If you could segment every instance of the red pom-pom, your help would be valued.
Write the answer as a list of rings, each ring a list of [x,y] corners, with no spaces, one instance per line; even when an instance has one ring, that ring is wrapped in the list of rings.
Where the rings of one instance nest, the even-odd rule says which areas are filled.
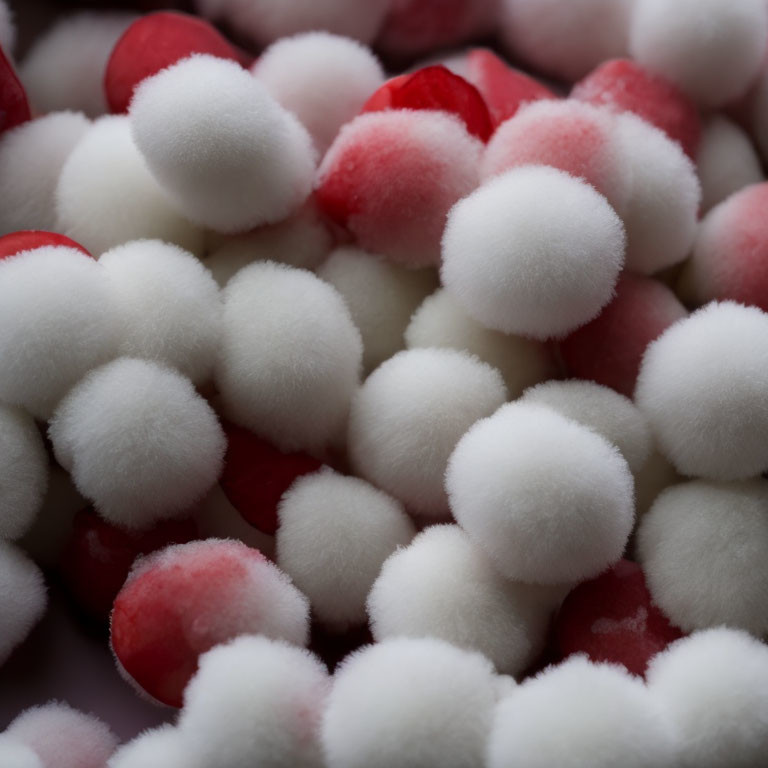
[[[6,131],[31,119],[31,112],[26,92],[15,71],[1,47],[0,49],[0,133]]]
[[[576,653],[586,653],[593,662],[608,662],[624,665],[632,674],[643,675],[651,658],[684,634],[673,626],[653,603],[640,566],[627,560],[621,560],[613,568],[597,577],[578,586],[566,598],[557,617],[555,630],[560,652],[563,658]]]
[[[39,230],[21,230],[0,237],[0,260],[10,257],[22,252],[49,246],[61,246],[78,250],[93,259],[91,254],[82,246],[73,240],[61,234]]]

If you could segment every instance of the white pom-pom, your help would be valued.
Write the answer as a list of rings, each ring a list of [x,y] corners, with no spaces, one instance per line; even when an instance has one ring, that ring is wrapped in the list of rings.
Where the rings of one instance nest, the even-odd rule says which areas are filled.
[[[20,230],[54,230],[56,225],[55,192],[61,170],[69,154],[88,128],[89,122],[81,113],[61,112],[47,115],[23,124],[4,134],[0,142],[0,199],[4,200],[0,213],[0,235]]]
[[[377,59],[369,49],[353,40],[324,32],[313,32],[279,40],[267,49],[258,59],[252,70],[255,76],[284,108],[295,114],[309,132],[321,156],[331,144],[342,125],[356,116],[367,100],[384,81],[384,73]],[[338,87],[342,81],[345,87]]]
[[[671,4],[666,0],[637,0],[630,27],[630,48],[633,58],[647,68],[664,76],[679,86],[704,107],[718,107],[736,99],[744,93],[757,75],[765,53],[768,36],[768,12],[764,0],[679,0]]]
[[[14,545],[0,540],[0,614],[4,618],[0,628],[0,666],[6,661],[15,647],[24,641],[32,628],[41,619],[47,604],[47,595],[42,573],[36,565]]]
[[[318,276],[335,287],[344,298],[363,339],[363,361],[364,371],[371,371],[404,347],[404,332],[414,311],[425,297],[436,287],[437,280],[433,270],[409,270],[386,262],[375,256],[353,247],[341,247],[332,252],[328,259],[317,271]]]
[[[768,482],[758,479],[733,483],[712,483],[694,481],[668,488],[657,498],[648,514],[642,519],[638,533],[638,550],[650,591],[656,603],[673,623],[686,631],[724,624],[748,630],[759,636],[768,635],[768,575],[764,566],[768,552]]]
[[[633,473],[640,470],[650,455],[652,444],[651,433],[645,418],[630,399],[607,387],[588,381],[573,380],[565,381],[552,380],[537,386],[524,393],[523,401],[547,406],[564,416],[593,430],[615,445],[621,452]]]
[[[764,762],[768,740],[768,647],[745,633],[718,627],[680,640],[651,661],[647,676],[649,689],[678,734],[681,747],[678,764],[686,768],[753,768]]]
[[[0,261],[0,400],[22,406],[40,419],[47,419],[66,392],[92,368],[112,358],[116,351],[122,329],[119,314],[113,306],[108,284],[100,266],[81,251],[60,246],[47,246]]]
[[[143,732],[143,733],[117,750],[107,763],[107,768],[189,768],[193,765],[192,754],[186,747],[181,735],[177,729],[170,725]]]
[[[768,315],[755,307],[747,307],[731,302],[710,304],[672,326],[646,350],[636,388],[635,401],[648,418],[660,449],[681,474],[721,480],[748,479],[768,469],[768,442],[765,437],[768,426],[768,411],[763,405],[768,394]]]
[[[36,753],[26,746],[11,739],[0,733],[0,763],[5,768],[46,768]]]
[[[12,58],[16,40],[17,32],[12,12],[7,0],[0,0],[0,45],[7,58]]]
[[[426,299],[412,316],[404,337],[407,348],[444,347],[467,351],[499,370],[505,382],[511,399],[517,398],[525,389],[554,375],[555,367],[551,352],[541,342],[488,329],[468,315],[456,299],[446,290],[440,289]]]
[[[748,135],[737,125],[722,115],[714,115],[706,123],[697,157],[697,168],[702,190],[702,212],[706,212],[735,192],[749,185],[762,182],[764,178],[759,157]]]
[[[100,514],[110,522],[126,527],[140,528],[187,511],[215,482],[221,470],[226,440],[214,412],[186,378],[174,371],[148,361],[121,358],[92,372],[69,393],[55,413],[49,432],[58,461],[70,472],[80,492],[93,501]]]
[[[128,117],[104,117],[94,123],[70,155],[62,170],[56,193],[57,216],[61,231],[81,243],[95,255],[128,241],[144,238],[154,238],[174,243],[196,254],[202,253],[203,240],[201,232],[173,210],[166,196],[150,173],[131,136]]]
[[[357,473],[402,501],[411,512],[429,518],[447,518],[448,506],[443,481],[447,462],[458,440],[474,422],[492,413],[506,400],[507,392],[500,375],[495,369],[463,352],[447,349],[415,349],[398,353],[371,374],[353,398],[349,421],[348,448],[351,464]]]
[[[529,166],[506,172],[487,183],[455,205],[449,215],[443,239],[443,263],[441,273],[444,286],[454,294],[470,315],[489,328],[543,339],[563,335],[593,319],[611,298],[624,258],[625,237],[622,223],[605,198],[584,182],[556,169],[540,166]]]
[[[399,503],[389,496],[359,479],[340,475],[330,470],[324,470],[298,479],[283,496],[279,508],[279,527],[277,533],[277,565],[292,578],[295,585],[309,598],[315,618],[334,630],[345,631],[348,627],[364,624],[366,619],[365,603],[369,592],[385,561],[398,547],[407,545],[415,534],[415,529]]]
[[[479,651],[489,658],[500,672],[519,675],[533,662],[543,647],[549,621],[557,596],[547,589],[508,581],[499,574],[482,551],[475,548],[461,529],[453,525],[439,525],[428,528],[418,535],[409,546],[394,553],[385,563],[368,597],[368,610],[373,634],[377,641],[396,636],[420,637],[425,636],[440,638],[459,647]]]
[[[689,253],[695,237],[701,192],[695,168],[679,144],[671,139],[659,129],[630,113],[624,113],[615,117],[616,138],[624,160],[627,176],[631,180],[628,198],[619,209],[627,234],[626,269],[643,274],[651,274],[676,264],[685,259]]]
[[[284,219],[299,208],[310,194],[314,170],[314,155],[309,136],[296,118],[280,106],[252,76],[235,62],[201,55],[188,58],[143,81],[135,91],[130,107],[130,120],[135,140],[154,176],[186,217],[200,225],[224,232],[238,232]]]
[[[48,482],[48,458],[41,436],[33,419],[19,409],[6,406],[0,403],[0,490],[0,538],[18,539],[29,529],[42,506]]]
[[[58,110],[75,109],[93,117],[104,114],[108,111],[103,84],[103,77],[108,59],[116,42],[137,16],[129,14],[107,13],[81,13],[64,17],[38,39],[21,64],[19,73],[34,109],[41,114]]]
[[[498,704],[488,745],[487,764],[489,768],[552,768],[615,768],[669,768],[675,764],[676,744],[673,732],[655,701],[641,681],[617,666],[592,663],[580,656],[550,668],[517,688]]]
[[[5,733],[8,737],[33,749],[47,768],[103,768],[119,742],[108,726],[96,717],[82,713],[63,703],[52,702],[43,706],[34,707],[24,711],[9,725]]]
[[[195,257],[177,246],[154,240],[132,242],[115,248],[102,255],[99,261],[110,284],[116,303],[124,318],[125,329],[119,349],[121,355],[150,359],[174,367],[197,384],[203,383],[210,378],[217,353],[221,332],[222,303],[217,285],[201,262]]]
[[[309,272],[269,262],[249,266],[229,283],[224,295],[224,330],[216,379],[224,407],[229,417],[287,452],[301,450],[321,452],[342,433],[347,417],[350,399],[358,384],[362,354],[362,342],[341,296],[330,286]]]
[[[533,583],[552,584],[594,577],[621,557],[633,524],[633,478],[626,462],[616,447],[595,432],[542,405],[520,402],[505,406],[492,416],[479,422],[460,440],[448,464],[446,482],[452,513],[465,530],[489,553],[500,571],[510,578]]]
[[[178,729],[199,764],[219,768],[252,768],[256,765],[266,767],[318,768],[322,765],[319,740],[320,722],[329,684],[327,672],[323,664],[306,650],[260,636],[243,636],[226,645],[215,648],[200,658],[198,671],[185,690],[184,704]]]
[[[323,720],[322,739],[327,763],[337,768],[390,768],[394,766],[439,766],[443,768],[461,768],[480,765],[496,699],[493,667],[482,655],[465,651],[433,638],[412,639],[398,638],[368,647],[350,657],[337,672]]]

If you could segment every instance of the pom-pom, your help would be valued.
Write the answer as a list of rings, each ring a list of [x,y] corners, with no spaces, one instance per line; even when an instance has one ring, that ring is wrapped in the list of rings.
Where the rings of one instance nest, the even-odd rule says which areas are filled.
[[[323,160],[318,173],[316,194],[319,206],[329,219],[348,231],[362,248],[409,267],[436,265],[440,258],[440,240],[448,211],[455,202],[471,192],[478,184],[478,166],[482,144],[469,135],[457,117],[428,110],[392,110],[362,115],[344,126]]]
[[[225,437],[214,412],[188,380],[176,372],[152,362],[128,358],[120,358],[95,370],[72,389],[56,410],[49,431],[57,459],[71,474],[79,492],[93,501],[100,515],[110,522],[128,528],[146,528],[160,520],[179,516],[208,491],[220,474],[225,447]]]
[[[92,368],[113,358],[122,329],[119,314],[113,306],[109,287],[100,265],[80,251],[65,247],[42,247],[0,261],[0,400],[22,406],[40,419],[47,419],[66,392]]]
[[[365,605],[367,596],[385,561],[398,547],[407,545],[416,533],[398,501],[360,479],[343,476],[328,470],[298,479],[284,495],[279,508],[279,528],[277,532],[277,564],[291,577],[298,588],[309,598],[315,619],[341,633],[349,627],[364,624],[366,619]]]
[[[263,224],[279,222],[298,209],[310,194],[314,169],[314,156],[309,136],[296,118],[280,106],[250,74],[234,62],[200,54],[182,61],[143,81],[136,90],[130,108],[130,119],[134,138],[152,173],[180,211],[193,222],[221,232],[241,232]]]
[[[353,399],[349,421],[348,448],[351,464],[358,474],[402,501],[409,511],[426,518],[445,518],[449,512],[443,484],[447,462],[458,440],[474,422],[494,412],[506,399],[507,393],[500,374],[488,365],[458,350],[425,348],[402,351],[383,364],[369,376]]]
[[[336,674],[323,720],[322,739],[327,763],[338,768],[389,768],[393,766],[437,766],[453,768],[482,764],[485,744],[496,699],[494,670],[488,660],[479,654],[465,651],[433,638],[397,638],[366,648],[346,660]]]
[[[11,129],[31,119],[31,113],[27,95],[12,65],[0,47],[0,107],[2,111],[0,118],[0,133]]]
[[[487,183],[453,207],[450,213],[443,238],[443,263],[441,273],[443,283],[472,317],[491,329],[543,339],[564,335],[594,318],[611,298],[624,258],[625,237],[622,223],[605,198],[584,182],[552,168],[530,166],[509,171]]]
[[[35,752],[28,747],[0,734],[0,763],[6,768],[47,768],[42,762]]]
[[[511,404],[471,428],[459,442],[449,462],[445,480],[453,515],[471,537],[488,552],[501,572],[509,578],[534,583],[549,584],[588,579],[620,559],[633,525],[633,482],[630,470],[617,448],[595,432],[542,405],[522,402]]]
[[[181,735],[177,729],[170,725],[166,725],[155,729],[144,732],[118,749],[107,763],[107,768],[188,768],[192,762],[192,754],[186,747]]]
[[[322,452],[344,432],[351,396],[358,386],[362,355],[362,341],[343,300],[336,290],[309,272],[268,262],[248,266],[229,284],[224,295],[224,328],[216,377],[223,404],[229,418],[271,442],[282,451]]]
[[[648,418],[661,451],[681,474],[721,480],[748,479],[768,469],[768,442],[764,439],[768,425],[768,412],[761,406],[768,395],[768,315],[757,308],[723,302],[711,304],[673,325],[646,350],[636,388],[635,401]]]
[[[115,601],[111,622],[111,644],[122,671],[153,698],[169,705],[180,706],[183,689],[197,669],[198,657],[216,645],[243,634],[255,633],[301,645],[307,644],[309,631],[309,602],[291,583],[287,576],[266,560],[260,552],[235,541],[209,539],[170,547],[138,561]]]
[[[63,235],[57,233],[38,230],[21,230],[0,236],[0,260],[31,250],[48,246],[62,246],[80,251],[87,256],[92,256],[85,248],[73,240]]]
[[[666,489],[655,501],[650,511],[641,521],[638,533],[638,550],[652,596],[671,621],[686,631],[725,624],[750,631],[758,636],[768,635],[768,575],[763,565],[768,553],[768,481],[758,479],[736,483],[712,483],[693,481]]]

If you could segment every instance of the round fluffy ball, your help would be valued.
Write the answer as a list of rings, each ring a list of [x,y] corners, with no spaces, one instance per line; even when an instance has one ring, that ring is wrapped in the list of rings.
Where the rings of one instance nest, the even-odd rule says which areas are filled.
[[[511,399],[519,397],[525,389],[546,379],[555,374],[555,364],[551,351],[541,342],[488,329],[468,315],[456,299],[447,290],[441,289],[425,299],[412,316],[405,332],[405,343],[409,349],[427,347],[445,347],[466,351],[499,370],[505,382]]]
[[[630,469],[617,448],[595,432],[542,405],[520,402],[508,405],[473,426],[459,442],[447,465],[446,484],[452,512],[459,523],[490,555],[501,572],[510,578],[533,583],[552,584],[585,579],[596,575],[621,557],[633,525],[633,481]]]
[[[14,719],[5,732],[8,737],[33,749],[46,767],[54,768],[103,768],[117,747],[118,739],[106,724],[94,716],[82,713],[63,703],[52,702],[45,705],[27,709]]]
[[[356,116],[368,98],[384,82],[384,73],[378,60],[368,48],[351,39],[323,32],[311,32],[279,40],[270,46],[258,59],[252,70],[254,75],[283,107],[296,115],[309,132],[321,156],[331,144],[342,125]]]
[[[122,358],[95,370],[75,386],[59,406],[48,429],[58,461],[70,472],[79,491],[93,502],[100,514],[108,521],[127,528],[149,527],[158,520],[177,516],[203,497],[220,475],[226,441],[215,414],[208,404],[195,390],[190,381],[174,371],[149,361]]]
[[[517,688],[497,705],[487,751],[487,765],[491,768],[506,768],[512,765],[522,768],[583,768],[611,768],[620,764],[623,768],[668,768],[675,763],[677,745],[673,731],[656,702],[639,679],[617,666],[591,663],[584,657],[576,657],[555,667],[551,667]]]
[[[768,315],[756,307],[747,307],[731,302],[710,304],[671,326],[646,350],[636,387],[635,400],[648,419],[660,449],[681,474],[721,480],[735,480],[753,477],[768,469],[768,442],[764,439],[768,425],[768,411],[762,406],[768,394]]]
[[[333,251],[317,271],[318,276],[335,287],[345,300],[363,340],[363,372],[370,372],[405,346],[404,333],[412,315],[423,299],[436,288],[437,280],[434,270],[409,270],[386,262],[374,255],[353,247],[342,247]]]
[[[629,398],[597,383],[575,380],[565,381],[548,381],[528,390],[522,401],[547,406],[564,416],[591,429],[601,435],[619,449],[633,473],[640,470],[650,455],[652,444],[651,433],[645,418]]]
[[[348,658],[336,673],[323,720],[322,739],[327,763],[338,768],[375,768],[437,766],[444,768],[462,768],[481,764],[486,739],[496,698],[494,670],[488,660],[479,654],[465,651],[433,638],[396,638],[368,647]]]
[[[647,676],[650,691],[679,735],[680,746],[679,764],[687,768],[752,768],[765,760],[765,746],[768,741],[768,647],[745,633],[724,628],[702,631],[680,640],[652,661]]]
[[[673,81],[704,107],[714,108],[732,101],[744,94],[758,73],[766,48],[768,37],[768,10],[763,0],[735,0],[729,3],[718,0],[679,0],[673,4],[663,0],[637,0],[631,21],[629,46],[633,57],[643,65]]]
[[[142,733],[134,739],[120,747],[114,754],[107,763],[107,768],[189,768],[193,764],[192,757],[177,729],[169,724]]]
[[[202,232],[173,210],[167,197],[150,173],[131,136],[129,120],[125,117],[105,117],[95,122],[76,146],[65,163],[56,189],[56,204],[59,229],[81,243],[95,256],[123,242],[144,238],[154,238],[174,243],[196,254],[201,253],[203,245]]]
[[[309,272],[269,262],[250,265],[230,282],[224,294],[224,328],[216,377],[216,382],[228,417],[287,452],[302,450],[321,452],[344,431],[351,396],[358,386],[362,356],[362,341],[343,300],[336,290]]]
[[[184,706],[179,722],[179,732],[200,764],[220,768],[252,768],[255,764],[266,768],[320,768],[323,764],[320,752],[320,722],[330,684],[325,666],[308,651],[260,636],[244,636],[208,652],[200,660],[199,670],[185,691]]]
[[[0,261],[0,400],[23,407],[40,419],[47,419],[66,392],[92,368],[114,357],[122,330],[119,314],[113,305],[109,287],[100,265],[80,251],[68,247],[47,246]]]
[[[112,290],[115,304],[123,314],[124,330],[118,354],[154,360],[175,368],[198,385],[210,379],[218,350],[222,324],[222,304],[218,288],[210,273],[197,258],[177,246],[154,240],[132,242],[115,248],[102,255],[99,260]]]
[[[14,649],[24,641],[33,627],[42,617],[47,605],[47,595],[42,572],[22,551],[10,543],[0,540],[0,615],[4,616],[0,633],[0,666],[6,661]]]
[[[6,768],[46,768],[34,751],[22,744],[20,744],[0,733],[0,763]]]
[[[623,224],[605,198],[584,182],[554,168],[531,166],[510,170],[487,183],[455,205],[449,215],[443,238],[442,282],[472,317],[491,329],[543,339],[564,335],[594,318],[609,301],[624,261],[625,238]]]
[[[668,488],[658,496],[649,513],[643,517],[638,530],[638,552],[646,574],[648,585],[654,600],[674,624],[687,631],[725,624],[747,630],[758,636],[768,636],[768,575],[763,565],[768,555],[768,481],[759,479],[734,483],[713,483],[693,481]]]
[[[408,546],[395,552],[387,559],[369,595],[367,606],[374,638],[379,641],[398,636],[439,638],[458,647],[477,651],[488,657],[500,672],[519,675],[537,658],[543,647],[551,614],[555,607],[558,595],[549,589],[509,581],[496,570],[484,553],[473,545],[461,529],[454,525],[439,525],[427,528]]]
[[[41,436],[33,419],[21,410],[0,404],[0,538],[18,539],[30,528],[43,504],[48,484],[48,458]]]
[[[349,418],[348,449],[351,465],[358,474],[402,501],[411,512],[429,518],[445,518],[448,510],[443,480],[448,459],[459,439],[475,421],[491,414],[506,400],[507,393],[499,372],[481,361],[457,350],[428,348],[402,351],[383,364],[368,377],[353,399]]]
[[[314,171],[314,155],[308,134],[294,116],[281,107],[257,81],[236,62],[205,55],[197,55],[186,59],[143,81],[135,91],[129,113],[134,138],[152,173],[180,211],[193,222],[221,232],[238,232],[284,219],[300,207],[310,193]]]
[[[0,197],[4,201],[0,213],[0,233],[8,233],[20,230],[54,230],[56,222],[55,192],[61,170],[69,154],[88,128],[89,122],[81,113],[60,112],[50,114],[25,123],[4,134],[0,142]]]
[[[399,502],[360,479],[339,475],[330,469],[298,478],[283,496],[279,509],[279,527],[277,533],[277,563],[292,579],[298,588],[309,598],[315,618],[332,629],[342,632],[351,626],[364,624],[366,620],[365,604],[367,596],[385,561],[397,548],[408,544],[416,533]]]

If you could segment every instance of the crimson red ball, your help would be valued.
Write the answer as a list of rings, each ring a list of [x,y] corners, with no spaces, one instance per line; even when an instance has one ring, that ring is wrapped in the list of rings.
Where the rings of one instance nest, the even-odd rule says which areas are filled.
[[[83,246],[66,236],[61,234],[39,230],[21,230],[0,237],[0,260],[16,255],[21,252],[49,246],[61,246],[78,250],[90,257],[93,257]]]

